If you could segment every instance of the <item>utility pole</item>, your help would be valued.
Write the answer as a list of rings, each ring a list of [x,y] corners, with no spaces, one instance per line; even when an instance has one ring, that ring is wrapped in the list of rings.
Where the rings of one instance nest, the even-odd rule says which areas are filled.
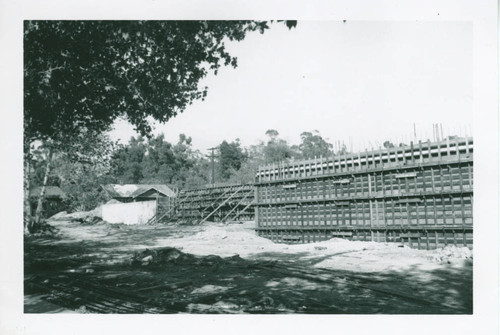
[[[213,147],[208,149],[209,150],[211,150],[211,156],[210,154],[211,160],[211,184],[213,185],[215,184],[214,175],[215,177],[214,162],[214,151],[216,148],[217,147]]]

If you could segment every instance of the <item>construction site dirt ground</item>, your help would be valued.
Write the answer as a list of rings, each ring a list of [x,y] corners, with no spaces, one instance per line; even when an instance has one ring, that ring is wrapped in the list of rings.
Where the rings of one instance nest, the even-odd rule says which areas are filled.
[[[251,313],[374,314],[472,314],[472,254],[469,249],[450,246],[442,249],[428,251],[411,249],[397,244],[349,241],[338,239],[308,244],[293,245],[277,244],[256,235],[252,222],[228,224],[211,223],[195,226],[176,225],[132,226],[102,223],[94,224],[83,224],[73,220],[49,221],[56,233],[26,236],[24,242],[24,313]]]

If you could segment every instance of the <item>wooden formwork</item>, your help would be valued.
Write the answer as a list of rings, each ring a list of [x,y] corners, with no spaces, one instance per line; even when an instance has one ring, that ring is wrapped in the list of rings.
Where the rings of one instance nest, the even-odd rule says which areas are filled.
[[[259,168],[257,175],[255,197],[255,213],[258,234],[278,242],[295,243],[313,242],[338,237],[356,240],[404,243],[413,247],[431,249],[450,244],[472,247],[473,205],[473,138],[457,138],[433,143],[429,142],[403,147],[315,159],[272,165]]]
[[[200,223],[207,220],[214,221],[252,220],[254,216],[253,204],[255,191],[252,184],[239,185],[238,184],[218,185],[208,186],[204,188],[180,191],[174,214],[177,219]]]

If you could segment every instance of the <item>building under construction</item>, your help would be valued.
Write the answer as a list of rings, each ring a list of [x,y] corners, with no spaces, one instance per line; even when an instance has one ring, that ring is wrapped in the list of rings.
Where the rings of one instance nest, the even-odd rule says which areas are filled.
[[[219,222],[255,220],[257,233],[276,242],[289,243],[307,243],[338,237],[353,240],[402,243],[417,248],[432,249],[450,244],[472,247],[473,214],[473,138],[449,138],[437,142],[420,142],[406,146],[398,147],[262,166],[256,171],[256,184],[234,185],[213,185],[198,189],[180,191],[174,207],[164,215],[170,220],[200,223],[210,220]]]
[[[432,249],[450,244],[472,247],[473,225],[473,138],[449,138],[443,141],[419,143],[408,146],[308,160],[266,166],[259,168],[256,181],[255,212],[256,228],[259,234],[276,242],[295,243],[313,242],[338,237],[354,240],[403,243],[416,248]]]

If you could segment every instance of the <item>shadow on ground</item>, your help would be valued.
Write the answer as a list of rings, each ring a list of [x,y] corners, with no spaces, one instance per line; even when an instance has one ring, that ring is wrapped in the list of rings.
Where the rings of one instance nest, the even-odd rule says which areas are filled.
[[[401,272],[387,272],[357,273],[346,271],[322,269],[313,266],[326,258],[336,256],[308,257],[307,253],[298,254],[264,253],[250,259],[243,259],[238,256],[223,258],[216,256],[194,256],[173,248],[148,249],[146,245],[135,252],[128,250],[116,251],[120,244],[119,237],[108,242],[90,241],[70,241],[60,240],[56,237],[30,237],[25,239],[25,313],[57,312],[62,310],[95,313],[259,313],[366,314],[382,313],[389,314],[472,314],[472,266],[459,268],[451,266],[425,272],[413,267]]]

